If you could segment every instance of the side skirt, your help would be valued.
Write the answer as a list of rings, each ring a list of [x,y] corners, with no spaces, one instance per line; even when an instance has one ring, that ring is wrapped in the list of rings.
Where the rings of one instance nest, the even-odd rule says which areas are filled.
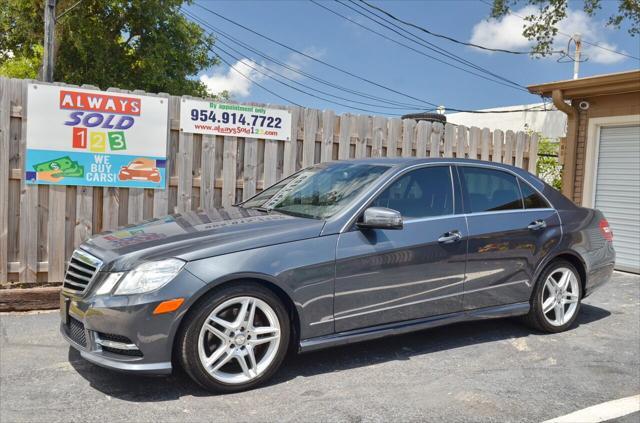
[[[307,339],[300,341],[299,352],[308,352],[330,347],[349,344],[417,331],[460,322],[489,319],[508,317],[528,314],[531,305],[526,302],[476,309],[419,319],[393,323],[343,332],[325,336]]]

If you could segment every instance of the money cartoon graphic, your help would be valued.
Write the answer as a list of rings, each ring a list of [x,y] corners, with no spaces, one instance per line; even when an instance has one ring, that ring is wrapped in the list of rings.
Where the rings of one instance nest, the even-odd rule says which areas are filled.
[[[34,165],[35,172],[61,171],[51,174],[55,177],[82,177],[84,174],[84,167],[78,164],[78,162],[72,160],[67,156],[66,156],[40,163]]]

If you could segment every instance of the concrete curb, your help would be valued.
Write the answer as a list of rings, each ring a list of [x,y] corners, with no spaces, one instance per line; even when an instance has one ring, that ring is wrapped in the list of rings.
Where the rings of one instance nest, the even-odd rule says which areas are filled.
[[[41,287],[43,288],[7,289],[0,289],[0,312],[19,311],[44,310],[59,308],[60,301],[59,296],[61,287]]]

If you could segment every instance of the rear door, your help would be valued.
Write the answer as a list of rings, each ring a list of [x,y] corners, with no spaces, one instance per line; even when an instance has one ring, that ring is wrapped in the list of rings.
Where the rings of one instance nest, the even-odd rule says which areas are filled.
[[[532,290],[534,273],[537,266],[553,247],[559,243],[561,235],[560,222],[556,212],[536,190],[516,175],[496,168],[475,166],[459,166],[469,233],[466,279],[464,286],[464,309],[472,309],[528,301]]]
[[[440,165],[420,168],[401,175],[384,190],[370,205],[380,207],[385,207],[399,211],[403,215],[404,227],[400,230],[362,229],[355,227],[339,236],[337,249],[334,310],[335,330],[339,332],[348,330],[454,312],[461,311],[466,249],[466,220],[461,213],[456,215],[452,176],[452,168]]]

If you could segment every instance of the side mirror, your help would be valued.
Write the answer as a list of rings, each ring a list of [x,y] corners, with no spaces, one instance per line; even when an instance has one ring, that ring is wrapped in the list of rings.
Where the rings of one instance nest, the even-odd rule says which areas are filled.
[[[403,221],[400,212],[392,209],[381,207],[370,207],[365,210],[361,221],[356,224],[359,228],[365,229],[403,229]]]

